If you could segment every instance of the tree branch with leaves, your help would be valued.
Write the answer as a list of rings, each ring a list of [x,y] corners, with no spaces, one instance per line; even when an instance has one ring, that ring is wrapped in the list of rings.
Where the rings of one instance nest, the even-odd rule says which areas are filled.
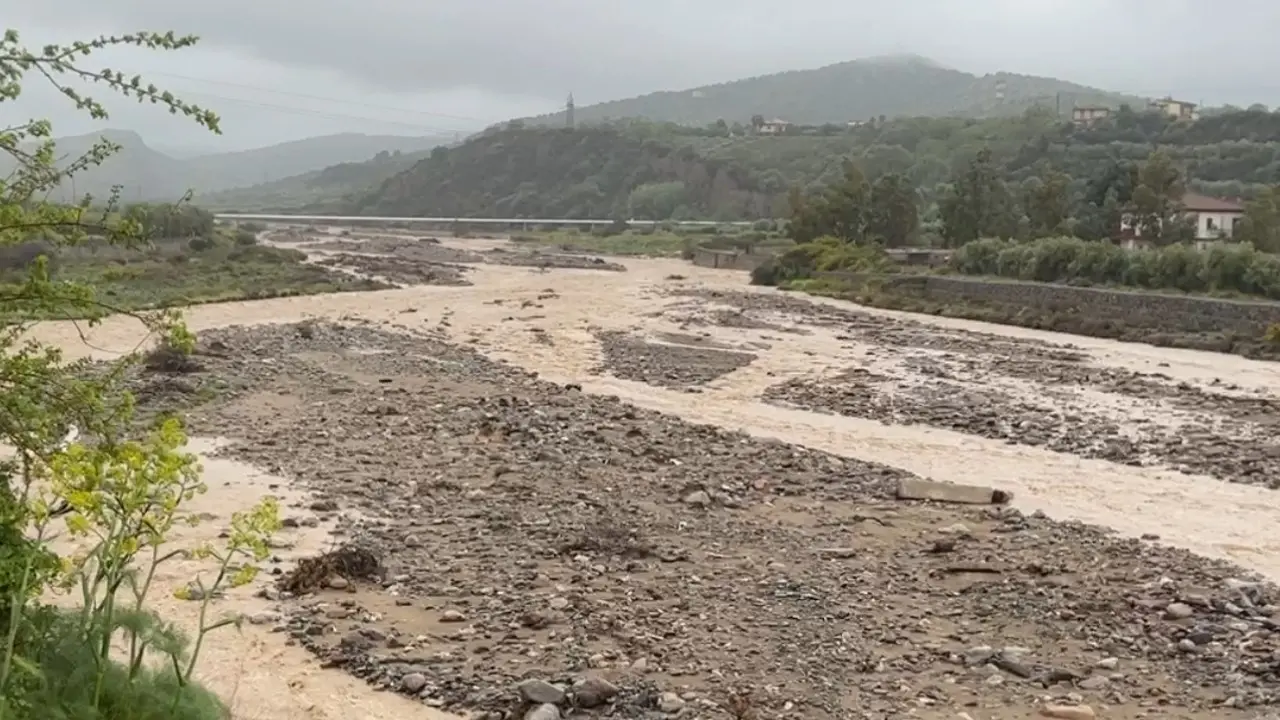
[[[13,449],[12,459],[0,463],[0,717],[24,717],[34,708],[59,707],[69,717],[103,718],[125,706],[147,717],[217,718],[225,712],[218,699],[190,682],[205,633],[226,623],[205,621],[207,599],[194,650],[178,632],[144,607],[156,567],[183,553],[164,547],[177,523],[196,518],[182,508],[204,490],[196,457],[185,451],[186,438],[179,423],[171,419],[138,438],[132,398],[122,381],[142,358],[137,351],[106,367],[91,367],[88,361],[67,362],[61,350],[31,340],[33,317],[87,318],[90,326],[118,310],[98,298],[92,287],[51,278],[48,252],[31,260],[22,283],[0,287],[0,443]],[[133,247],[147,243],[149,230],[203,220],[172,211],[118,213],[119,187],[107,198],[82,197],[69,203],[50,202],[49,195],[81,171],[96,166],[122,148],[104,139],[79,157],[59,161],[50,121],[35,119],[0,129],[0,152],[12,158],[15,169],[0,181],[0,247],[26,245],[51,251],[88,241]],[[100,50],[130,46],[153,51],[180,50],[196,44],[196,36],[140,32],[30,50],[12,28],[0,37],[0,103],[15,102],[28,79],[50,83],[78,110],[99,121],[109,117],[106,105],[76,85],[101,86],[108,94],[155,105],[217,133],[219,117],[135,76],[111,69],[90,70],[80,65]],[[232,539],[223,550],[201,547],[197,553],[221,561],[209,597],[222,585],[248,581],[270,534],[279,527],[278,507],[266,501],[235,519]],[[196,342],[177,310],[131,313],[168,352],[191,353]],[[40,600],[44,592],[75,587],[81,590],[79,613],[60,612]],[[58,556],[47,543],[60,529],[88,546],[75,556]],[[167,656],[172,670],[157,670],[142,660],[149,651]],[[111,647],[123,635],[130,649],[127,663],[114,660]],[[164,714],[140,704],[163,702]],[[238,571],[227,573],[233,558]]]

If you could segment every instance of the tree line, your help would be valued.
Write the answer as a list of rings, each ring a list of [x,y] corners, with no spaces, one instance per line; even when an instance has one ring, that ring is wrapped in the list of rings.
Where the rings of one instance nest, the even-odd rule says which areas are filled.
[[[347,213],[595,217],[738,220],[788,217],[790,190],[797,187],[808,197],[844,182],[844,159],[852,160],[870,184],[890,174],[915,189],[919,220],[916,240],[927,245],[943,245],[944,210],[952,228],[964,222],[953,202],[960,176],[975,169],[967,189],[993,175],[1005,184],[1004,191],[991,182],[987,187],[1006,210],[968,219],[969,225],[995,225],[1007,235],[1038,233],[1064,214],[1073,233],[1098,238],[1112,232],[1104,212],[1128,202],[1126,179],[1158,150],[1168,157],[1186,189],[1216,196],[1256,198],[1280,182],[1280,114],[1259,109],[1225,112],[1190,123],[1122,106],[1112,117],[1084,126],[1072,124],[1050,109],[1036,107],[1016,116],[990,118],[938,117],[871,118],[851,126],[830,126],[821,132],[776,136],[751,131],[759,117],[695,127],[633,119],[569,129],[507,127],[483,134],[456,148],[440,149],[408,171],[337,210]],[[1119,197],[1105,209],[1106,191],[1113,185]],[[972,165],[981,153],[982,167]]]
[[[952,175],[939,194],[935,207],[922,216],[923,194],[904,174],[887,174],[869,182],[855,161],[846,160],[837,181],[813,193],[793,188],[789,200],[791,237],[801,243],[829,235],[852,243],[872,243],[886,247],[917,245],[957,248],[982,238],[1017,240],[1067,236],[1096,241],[1114,238],[1124,224],[1153,245],[1162,246],[1195,239],[1195,226],[1188,220],[1182,203],[1187,190],[1186,174],[1167,152],[1158,149],[1141,162],[1114,162],[1086,182],[1078,195],[1068,174],[1047,166],[1038,174],[1020,182],[1003,178],[989,150],[983,149]],[[1267,252],[1280,252],[1280,188],[1280,184],[1260,190],[1246,205],[1242,222],[1235,228],[1231,238]]]

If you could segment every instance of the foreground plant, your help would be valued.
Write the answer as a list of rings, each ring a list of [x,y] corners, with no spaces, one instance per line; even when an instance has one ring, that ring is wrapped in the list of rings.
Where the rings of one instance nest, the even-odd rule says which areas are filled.
[[[16,169],[0,182],[0,246],[30,245],[33,259],[21,284],[0,286],[0,444],[12,449],[11,459],[0,463],[0,719],[220,718],[226,711],[216,697],[191,682],[205,634],[236,619],[207,622],[208,600],[226,586],[249,581],[265,552],[267,537],[279,527],[278,509],[272,500],[234,518],[226,546],[196,548],[195,556],[217,558],[219,571],[205,592],[195,645],[145,607],[158,566],[186,554],[165,545],[174,529],[197,521],[184,507],[205,490],[196,458],[183,450],[186,438],[178,421],[167,420],[142,439],[134,438],[133,401],[122,384],[123,374],[140,360],[137,352],[116,362],[105,372],[89,372],[88,361],[66,362],[60,350],[29,340],[30,316],[88,317],[90,325],[116,309],[96,298],[93,287],[53,279],[48,268],[58,248],[90,241],[134,246],[147,240],[137,213],[119,212],[116,197],[50,201],[75,173],[100,163],[121,147],[104,140],[66,165],[58,165],[49,121],[37,120],[0,129],[0,152],[9,155]],[[195,44],[196,37],[141,32],[31,50],[21,44],[16,30],[6,30],[0,40],[0,103],[16,100],[29,73],[48,82],[95,120],[108,117],[104,105],[74,87],[84,81],[188,117],[218,133],[218,116],[141,80],[113,70],[89,71],[76,64],[100,49],[129,45],[152,50],[178,50]],[[175,311],[133,314],[168,353],[191,353],[195,340]],[[79,590],[80,608],[62,611],[41,601],[48,591]],[[49,543],[60,532],[81,544],[80,551],[62,558]],[[122,662],[117,645],[128,648]]]

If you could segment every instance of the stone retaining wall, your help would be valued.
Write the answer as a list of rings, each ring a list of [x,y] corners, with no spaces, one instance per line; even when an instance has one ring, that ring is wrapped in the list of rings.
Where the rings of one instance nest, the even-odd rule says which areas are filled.
[[[699,248],[694,253],[693,264],[704,267],[750,271],[772,258],[773,254],[765,253],[745,253],[728,250],[718,250]]]
[[[1260,337],[1272,323],[1280,325],[1280,303],[1261,301],[1247,301],[1183,295],[1136,292],[1029,282],[1005,281],[930,275],[880,276],[852,273],[823,273],[823,275],[847,280],[858,286],[876,278],[884,290],[942,303],[969,303],[1031,309],[1091,317],[1097,320],[1172,332],[1232,333],[1252,337]]]

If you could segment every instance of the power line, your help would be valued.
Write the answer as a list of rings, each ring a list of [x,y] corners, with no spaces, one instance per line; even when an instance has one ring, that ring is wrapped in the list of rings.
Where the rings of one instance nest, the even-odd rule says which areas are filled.
[[[354,101],[287,91],[224,81],[206,79],[161,72],[152,72],[147,74],[161,77],[257,91],[271,94],[294,97],[382,110],[469,122],[484,123],[483,119],[473,117],[407,109],[384,106],[358,101]]]

